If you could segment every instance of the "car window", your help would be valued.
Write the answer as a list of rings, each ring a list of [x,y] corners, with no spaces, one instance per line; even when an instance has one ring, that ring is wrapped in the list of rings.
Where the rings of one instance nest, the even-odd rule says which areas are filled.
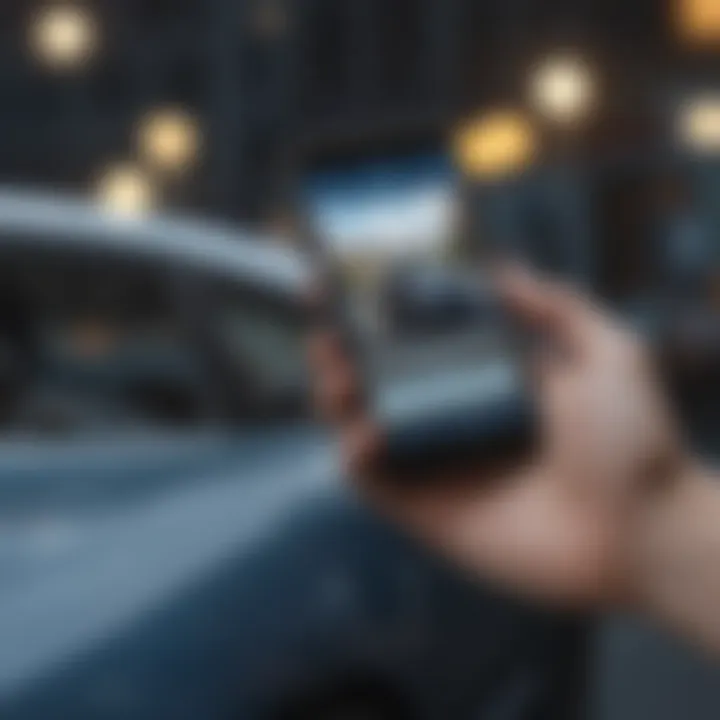
[[[201,367],[168,289],[167,269],[120,256],[67,251],[2,252],[0,261],[0,431],[15,431],[46,434],[82,432],[147,426],[172,426],[194,424],[203,421],[203,380]]]
[[[267,393],[275,395],[287,391],[301,390],[307,386],[308,378],[304,355],[304,337],[301,311],[291,300],[230,283],[215,283],[212,292],[214,299],[212,312],[214,331],[224,351],[238,367],[242,367],[246,378]]]

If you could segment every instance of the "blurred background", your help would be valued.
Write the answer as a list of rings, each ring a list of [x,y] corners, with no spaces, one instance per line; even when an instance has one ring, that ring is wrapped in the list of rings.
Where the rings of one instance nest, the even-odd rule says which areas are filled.
[[[720,674],[699,656],[632,622],[552,615],[469,583],[368,515],[340,488],[332,447],[313,420],[303,355],[303,319],[299,299],[308,277],[302,251],[308,223],[351,255],[356,276],[379,251],[393,256],[393,272],[382,295],[399,331],[427,333],[474,315],[461,284],[415,264],[450,243],[461,258],[506,252],[591,289],[651,337],[671,369],[672,390],[698,449],[717,457],[720,397],[720,1],[703,0],[3,0],[0,20],[0,716],[17,720],[135,718],[416,718],[559,719],[716,718],[720,712]]]

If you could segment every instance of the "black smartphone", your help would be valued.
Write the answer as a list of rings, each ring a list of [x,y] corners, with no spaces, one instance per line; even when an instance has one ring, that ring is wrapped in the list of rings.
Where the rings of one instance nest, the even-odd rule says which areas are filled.
[[[426,150],[338,155],[309,163],[299,177],[298,227],[301,240],[326,286],[326,308],[350,347],[362,376],[365,399],[384,439],[383,463],[395,474],[419,479],[450,465],[511,459],[525,453],[533,444],[536,426],[533,398],[527,378],[523,337],[500,303],[486,265],[492,254],[482,252],[467,227],[461,180],[444,154]]]

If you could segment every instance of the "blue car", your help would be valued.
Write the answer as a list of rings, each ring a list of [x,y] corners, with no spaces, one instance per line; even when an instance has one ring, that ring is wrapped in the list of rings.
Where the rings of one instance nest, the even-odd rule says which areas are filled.
[[[462,577],[364,510],[344,487],[330,440],[312,419],[303,354],[303,322],[298,298],[307,276],[301,260],[275,239],[185,219],[121,220],[58,198],[0,193],[0,717],[4,720],[337,720],[354,717],[420,720],[577,718],[582,703],[588,624],[584,618],[552,615],[514,602]]]

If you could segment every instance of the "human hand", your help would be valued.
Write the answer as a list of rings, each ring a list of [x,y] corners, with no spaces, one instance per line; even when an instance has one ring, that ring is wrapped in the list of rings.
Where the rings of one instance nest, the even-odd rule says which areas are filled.
[[[648,502],[685,476],[686,457],[647,350],[636,336],[621,327],[588,300],[517,270],[504,274],[498,281],[507,303],[521,321],[546,335],[552,349],[535,362],[536,395],[541,419],[541,442],[536,456],[523,465],[502,472],[472,465],[414,488],[382,475],[382,434],[362,404],[360,381],[352,360],[332,333],[318,333],[310,344],[318,407],[339,431],[347,467],[368,501],[380,512],[463,568],[536,598],[584,608],[629,601],[634,593],[630,543],[634,542],[636,518],[645,517]]]

